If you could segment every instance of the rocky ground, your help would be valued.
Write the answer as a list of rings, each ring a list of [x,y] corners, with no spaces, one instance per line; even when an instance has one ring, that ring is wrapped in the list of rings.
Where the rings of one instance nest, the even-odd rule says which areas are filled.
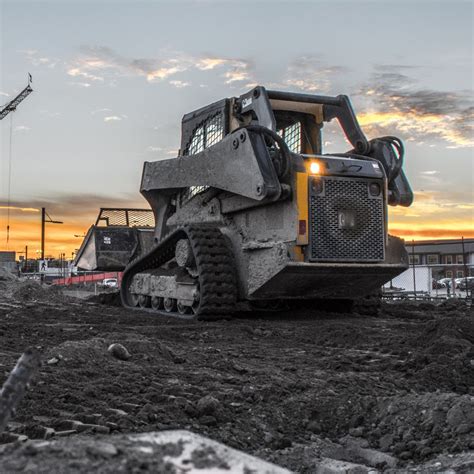
[[[465,304],[449,301],[438,306],[428,303],[385,304],[379,317],[321,312],[317,310],[240,316],[230,321],[196,322],[165,318],[93,301],[82,301],[65,297],[57,288],[44,288],[33,282],[0,281],[0,384],[4,382],[19,356],[28,346],[38,347],[44,361],[8,430],[0,436],[0,451],[17,459],[28,455],[28,439],[49,439],[182,429],[197,433],[297,472],[322,472],[318,466],[327,459],[354,463],[355,473],[373,470],[426,470],[430,472],[469,472],[474,466],[474,315]],[[124,345],[125,351],[119,347],[113,354],[107,349],[113,343]]]

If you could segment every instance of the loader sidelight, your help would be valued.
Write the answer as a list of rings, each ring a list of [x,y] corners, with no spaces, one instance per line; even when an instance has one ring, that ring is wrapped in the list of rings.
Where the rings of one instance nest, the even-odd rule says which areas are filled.
[[[362,132],[348,98],[342,95],[333,97],[272,91],[259,86],[241,96],[221,100],[185,115],[182,120],[181,146],[177,158],[144,163],[141,192],[151,205],[155,218],[154,245],[136,257],[126,268],[122,280],[121,295],[124,306],[149,308],[159,314],[206,319],[225,317],[235,311],[268,304],[274,306],[275,301],[313,300],[317,301],[356,300],[371,293],[407,268],[408,260],[402,241],[387,234],[387,206],[410,206],[413,195],[403,169],[404,150],[402,142],[396,137],[381,137],[369,141]],[[353,148],[342,153],[326,154],[322,150],[324,124],[335,119],[340,123],[341,130]]]

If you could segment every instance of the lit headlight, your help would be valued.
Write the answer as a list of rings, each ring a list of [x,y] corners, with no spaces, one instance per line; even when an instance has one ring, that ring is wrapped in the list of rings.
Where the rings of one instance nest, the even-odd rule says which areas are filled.
[[[321,174],[322,169],[320,163],[315,161],[312,161],[310,164],[309,169],[311,174]]]

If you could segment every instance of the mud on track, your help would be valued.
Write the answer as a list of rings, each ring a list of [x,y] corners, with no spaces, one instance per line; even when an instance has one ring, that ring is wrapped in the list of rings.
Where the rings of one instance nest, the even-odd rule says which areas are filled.
[[[44,362],[7,433],[0,440],[5,444],[21,433],[32,439],[42,439],[51,435],[50,427],[64,435],[142,432],[169,429],[187,429],[299,472],[312,472],[315,458],[322,455],[383,468],[390,466],[393,458],[399,467],[426,462],[441,454],[465,452],[474,449],[474,348],[474,318],[468,308],[450,303],[438,308],[430,304],[385,306],[379,318],[313,311],[242,318],[208,323],[163,318],[115,307],[66,298],[55,292],[28,298],[18,290],[0,299],[0,384],[4,381],[19,355],[29,346],[41,346]],[[111,343],[122,343],[132,355],[128,361],[116,360],[106,350]],[[371,450],[376,450],[381,456],[370,459]]]

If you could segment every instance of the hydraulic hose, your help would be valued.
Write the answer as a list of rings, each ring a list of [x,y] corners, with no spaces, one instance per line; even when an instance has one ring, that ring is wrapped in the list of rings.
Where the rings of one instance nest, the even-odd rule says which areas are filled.
[[[259,125],[247,125],[240,128],[234,131],[237,131],[243,129],[254,132],[259,133],[268,137],[278,144],[282,157],[282,169],[280,178],[287,176],[290,171],[291,167],[291,152],[288,146],[282,137],[272,130],[266,127]]]
[[[405,151],[403,143],[399,138],[392,136],[386,136],[382,137],[379,137],[370,141],[371,147],[368,155],[361,155],[352,150],[346,153],[341,153],[329,154],[329,156],[343,156],[352,157],[364,160],[377,161],[381,161],[371,156],[374,151],[374,144],[377,142],[383,142],[388,146],[392,159],[390,169],[386,169],[387,180],[389,184],[395,180],[401,171],[404,161],[404,155]]]
[[[394,150],[398,156],[393,155],[394,157],[394,163],[390,170],[388,174],[388,183],[392,182],[399,174],[404,162],[404,146],[402,142],[399,138],[392,136],[384,136],[377,139],[385,142]]]

